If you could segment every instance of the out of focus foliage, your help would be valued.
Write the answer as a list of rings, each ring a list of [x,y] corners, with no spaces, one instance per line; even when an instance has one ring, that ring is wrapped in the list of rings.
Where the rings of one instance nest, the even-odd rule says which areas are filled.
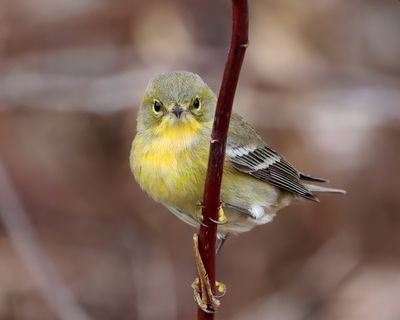
[[[191,246],[192,230],[143,194],[131,177],[128,164],[130,144],[135,132],[135,114],[148,79],[160,71],[183,69],[198,72],[217,92],[230,36],[230,1],[22,0],[1,0],[0,5],[0,156],[39,235],[41,244],[81,306],[94,319],[187,319],[193,316],[194,305],[189,285],[195,275]],[[234,108],[256,126],[264,138],[302,171],[330,178],[331,185],[347,189],[347,196],[322,196],[320,204],[299,201],[281,212],[274,222],[229,240],[218,260],[218,278],[228,284],[228,294],[224,299],[219,319],[250,320],[333,319],[400,319],[400,169],[400,5],[399,1],[281,0],[251,0],[250,5],[250,41]],[[56,319],[15,249],[5,227],[0,231],[0,319],[39,320]]]

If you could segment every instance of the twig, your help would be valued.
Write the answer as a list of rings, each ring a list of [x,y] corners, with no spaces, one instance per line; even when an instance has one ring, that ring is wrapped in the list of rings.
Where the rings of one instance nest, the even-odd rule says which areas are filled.
[[[225,66],[223,78],[219,93],[211,139],[208,167],[203,200],[203,209],[204,225],[201,225],[199,235],[200,253],[207,273],[210,281],[212,291],[215,295],[216,265],[216,241],[217,225],[209,219],[218,220],[218,209],[220,206],[220,194],[227,137],[233,101],[242,64],[245,52],[248,45],[248,13],[247,0],[232,0],[232,30],[231,45]],[[214,315],[206,313],[198,308],[198,320],[214,319]]]
[[[78,304],[73,294],[64,284],[56,269],[42,249],[37,236],[28,218],[28,216],[0,160],[0,217],[4,224],[5,228],[13,242],[18,253],[24,264],[30,273],[34,282],[48,305],[60,320],[89,320],[90,318]]]

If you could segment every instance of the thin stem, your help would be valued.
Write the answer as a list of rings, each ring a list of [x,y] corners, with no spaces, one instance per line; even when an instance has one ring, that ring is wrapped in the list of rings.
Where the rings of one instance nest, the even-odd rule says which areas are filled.
[[[216,265],[216,241],[217,225],[209,219],[218,220],[218,209],[220,205],[220,194],[226,145],[230,118],[234,97],[242,64],[248,43],[248,11],[247,0],[232,0],[232,31],[231,44],[224,70],[224,74],[219,93],[211,139],[208,167],[203,200],[204,210],[203,208],[204,225],[201,225],[199,234],[200,252],[203,262],[210,280],[212,290],[215,295]],[[200,308],[198,311],[198,320],[214,319],[214,315],[205,313]]]

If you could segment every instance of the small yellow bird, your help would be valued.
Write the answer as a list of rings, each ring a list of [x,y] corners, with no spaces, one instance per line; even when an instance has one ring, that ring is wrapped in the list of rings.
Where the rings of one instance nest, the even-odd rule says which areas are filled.
[[[133,142],[130,157],[131,170],[140,186],[156,201],[166,206],[172,213],[185,222],[197,228],[201,222],[199,205],[202,201],[209,153],[210,138],[217,98],[213,92],[198,75],[184,71],[162,73],[151,80],[146,90],[138,113],[137,124],[137,134]],[[326,180],[310,176],[299,172],[278,153],[268,146],[249,124],[233,112],[229,129],[221,191],[221,200],[225,215],[221,216],[218,231],[219,248],[228,234],[245,232],[256,226],[270,222],[278,210],[288,205],[296,197],[317,201],[316,192],[346,193],[345,191],[308,184],[303,181],[326,182]]]

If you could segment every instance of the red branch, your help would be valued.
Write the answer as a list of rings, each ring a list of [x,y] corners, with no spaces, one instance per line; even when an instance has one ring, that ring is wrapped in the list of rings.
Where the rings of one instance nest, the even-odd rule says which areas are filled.
[[[248,45],[248,11],[247,0],[232,0],[232,31],[231,44],[224,70],[224,74],[219,93],[211,138],[207,175],[205,185],[203,203],[204,207],[203,211],[204,223],[200,228],[199,239],[200,253],[209,278],[213,293],[215,294],[216,266],[216,241],[217,225],[209,219],[218,220],[218,209],[220,205],[220,194],[226,145],[230,118],[234,97],[240,72],[246,49]],[[198,314],[198,320],[214,319],[214,314],[208,314],[199,309]]]

